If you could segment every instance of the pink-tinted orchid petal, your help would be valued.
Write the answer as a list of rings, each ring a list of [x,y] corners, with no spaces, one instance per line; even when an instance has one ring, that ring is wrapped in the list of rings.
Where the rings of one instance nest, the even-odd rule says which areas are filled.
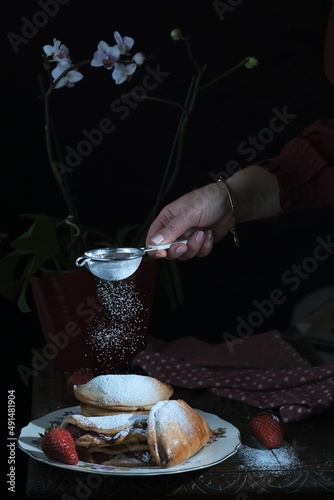
[[[53,40],[54,43],[52,47],[52,45],[44,45],[43,49],[45,53],[48,57],[52,57],[52,61],[59,62],[63,64],[66,64],[72,61],[69,55],[69,51],[67,47],[58,40],[54,39]]]

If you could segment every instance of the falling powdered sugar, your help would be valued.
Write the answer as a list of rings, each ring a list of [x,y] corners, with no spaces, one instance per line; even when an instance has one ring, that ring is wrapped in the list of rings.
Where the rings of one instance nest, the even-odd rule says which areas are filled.
[[[140,299],[138,291],[133,280],[127,281],[109,282],[97,280],[97,290],[102,309],[101,313],[96,315],[94,319],[89,323],[88,328],[89,343],[93,353],[99,363],[103,363],[106,367],[106,371],[113,370],[116,365],[133,357],[144,346],[143,329],[143,323],[146,313],[144,306]]]
[[[127,322],[132,321],[137,322],[139,314],[143,309],[143,305],[139,298],[139,293],[135,289],[133,281],[129,281],[109,282],[99,281],[97,287],[98,295],[104,307],[111,315],[121,321]]]

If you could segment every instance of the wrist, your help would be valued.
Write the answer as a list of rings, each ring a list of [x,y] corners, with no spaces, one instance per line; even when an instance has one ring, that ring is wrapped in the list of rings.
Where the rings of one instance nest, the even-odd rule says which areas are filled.
[[[239,247],[239,239],[238,234],[236,229],[236,225],[235,210],[233,198],[232,194],[227,183],[223,178],[224,177],[219,177],[218,181],[218,184],[223,184],[225,188],[226,192],[226,196],[225,197],[226,201],[225,205],[225,209],[229,210],[231,219],[231,225],[230,229],[229,229],[233,237],[234,242],[237,247]]]
[[[231,176],[228,180],[226,184],[230,192],[233,201],[234,213],[234,217],[236,223],[268,218],[276,216],[280,213],[279,188],[278,182],[275,176],[263,168],[257,165],[251,165]]]

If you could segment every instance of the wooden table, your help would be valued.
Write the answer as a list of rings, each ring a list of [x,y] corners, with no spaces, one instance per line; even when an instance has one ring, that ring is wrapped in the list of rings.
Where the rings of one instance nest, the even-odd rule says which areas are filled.
[[[292,500],[314,498],[334,498],[334,408],[304,421],[285,425],[285,447],[294,458],[293,463],[289,460],[278,461],[282,453],[265,451],[252,436],[248,429],[249,416],[259,411],[256,408],[218,397],[206,391],[192,390],[175,390],[175,396],[184,399],[193,407],[219,416],[235,425],[240,431],[242,444],[234,455],[215,466],[197,471],[163,476],[121,477],[71,471],[51,466],[33,459],[29,459],[26,493],[28,498],[68,499],[151,498],[162,498],[169,495],[175,498],[193,498],[197,496],[217,496],[239,500],[255,498],[274,500],[293,493]],[[46,370],[35,377],[33,390],[32,413],[33,419],[61,407],[73,406],[62,400],[57,382],[50,375],[50,371]]]

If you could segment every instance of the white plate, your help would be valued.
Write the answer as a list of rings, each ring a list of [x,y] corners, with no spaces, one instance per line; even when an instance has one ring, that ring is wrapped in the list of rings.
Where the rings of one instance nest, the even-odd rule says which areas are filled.
[[[48,459],[41,449],[40,444],[41,439],[39,434],[44,434],[45,430],[52,425],[55,426],[59,425],[65,416],[72,413],[80,413],[80,407],[69,407],[71,408],[61,409],[50,413],[30,422],[27,426],[22,429],[18,441],[19,447],[32,458],[54,466],[74,471],[123,476],[144,476],[168,474],[187,472],[212,466],[224,460],[234,454],[241,444],[239,430],[228,422],[213,414],[207,413],[200,410],[196,410],[205,418],[209,426],[213,430],[213,434],[208,442],[201,450],[191,457],[183,462],[175,466],[167,468],[161,468],[157,466],[129,467],[120,467],[95,464],[80,461],[74,466]]]

